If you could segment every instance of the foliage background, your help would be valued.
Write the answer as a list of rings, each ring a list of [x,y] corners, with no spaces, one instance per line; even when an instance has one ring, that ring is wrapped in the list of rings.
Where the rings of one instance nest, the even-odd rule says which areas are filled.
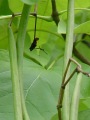
[[[37,118],[41,120],[52,120],[56,119],[57,111],[56,106],[57,104],[60,85],[62,78],[63,56],[64,52],[64,48],[65,42],[62,37],[60,33],[65,33],[66,24],[62,24],[61,28],[60,26],[61,24],[57,27],[54,22],[48,22],[41,19],[38,19],[37,26],[37,35],[39,38],[38,46],[37,47],[41,46],[40,47],[44,48],[47,53],[46,55],[43,51],[37,50],[35,50],[31,52],[29,50],[30,45],[33,40],[34,21],[34,17],[30,17],[28,24],[26,38],[25,42],[24,57],[23,79],[24,85],[25,98],[27,107],[31,120],[36,120]],[[17,2],[14,0],[1,0],[0,3],[0,120],[12,120],[14,119],[13,110],[13,99],[12,86],[10,74],[10,65],[8,49],[8,36],[7,29],[10,19],[1,19],[2,16],[12,15],[10,14],[14,13],[18,13],[22,11],[23,4],[22,2],[18,0]],[[85,76],[83,76],[80,96],[79,115],[79,120],[85,120],[85,119],[89,120],[90,118],[89,114],[90,110],[90,79]],[[90,9],[88,10],[76,10],[75,13],[75,26],[77,27],[76,32],[77,33],[86,33],[90,34]],[[46,16],[50,16],[52,11],[51,6],[51,1],[45,0],[41,0],[38,4],[38,15]],[[81,41],[77,46],[78,50],[89,60],[90,60],[90,48],[86,47]],[[90,6],[89,5],[90,1],[89,0],[85,1],[77,0],[75,2],[75,8],[89,8]],[[67,6],[67,0],[60,0],[62,1],[57,0],[56,2],[57,4],[57,8],[59,12],[66,10]],[[16,17],[13,21],[12,27],[16,38],[20,17]],[[89,66],[84,64],[74,56],[79,62],[83,67],[84,70],[90,72],[90,68]],[[60,15],[60,19],[65,23],[66,23],[67,17],[65,12],[64,14]],[[72,97],[72,92],[74,88],[75,82],[75,75],[71,82],[71,95]],[[90,36],[86,38],[90,43]],[[72,70],[75,67],[72,63]],[[32,13],[34,9],[32,5]],[[78,40],[82,40],[80,39],[78,38]]]

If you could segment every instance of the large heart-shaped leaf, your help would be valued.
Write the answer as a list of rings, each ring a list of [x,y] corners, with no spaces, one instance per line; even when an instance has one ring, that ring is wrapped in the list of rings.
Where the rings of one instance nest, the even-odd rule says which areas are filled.
[[[24,61],[24,77],[23,75],[24,81],[24,89],[26,105],[31,119],[32,120],[40,119],[41,120],[47,119],[51,119],[51,118],[57,111],[56,107],[58,98],[58,94],[61,81],[61,72],[62,72],[59,68],[55,70],[56,69],[47,70],[44,68],[35,63],[30,60],[25,58]],[[7,117],[7,120],[13,120],[14,116],[13,115],[13,99],[12,86],[11,79],[9,62],[8,53],[7,51],[1,51],[0,54],[2,54],[2,56],[0,59],[0,65],[2,69],[0,71],[0,116],[1,120],[5,120]],[[61,71],[58,71],[59,70]]]
[[[24,90],[25,96],[25,100],[28,112],[31,119],[32,120],[40,119],[41,120],[45,120],[43,119],[49,120],[54,119],[55,114],[57,114],[57,110],[56,107],[58,99],[60,86],[62,78],[61,79],[62,73],[62,65],[63,60],[61,58],[59,61],[58,65],[56,65],[50,69],[48,70],[32,61],[32,60],[25,58],[24,59],[24,63],[23,76]],[[0,58],[0,65],[2,69],[0,69],[0,119],[3,120],[12,120],[14,119],[13,109],[13,98],[12,85],[10,71],[10,65],[9,60],[8,51],[4,50],[5,51],[1,50],[0,53],[1,57]],[[85,97],[89,96],[89,93],[86,92],[88,92],[90,91],[89,82],[89,78],[88,78],[85,76],[82,81],[83,85],[81,88],[81,97],[85,98]],[[72,90],[73,90],[75,82],[75,78],[77,77],[74,77],[71,81]],[[87,105],[90,104],[88,100],[86,103]],[[87,66],[86,67],[87,71],[89,70]],[[87,95],[85,94],[87,93]],[[82,102],[81,103],[82,105]]]

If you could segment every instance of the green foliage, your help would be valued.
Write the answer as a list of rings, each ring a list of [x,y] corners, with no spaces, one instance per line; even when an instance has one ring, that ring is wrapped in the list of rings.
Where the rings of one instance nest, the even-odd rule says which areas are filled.
[[[66,11],[65,13],[60,15],[61,20],[58,26],[58,31],[57,33],[57,28],[54,22],[48,22],[38,18],[37,25],[37,31],[36,36],[39,37],[39,42],[38,40],[37,48],[41,47],[46,51],[44,52],[38,49],[34,49],[33,51],[29,51],[29,48],[33,40],[34,22],[34,18],[35,17],[31,16],[28,22],[27,31],[25,41],[24,51],[23,74],[24,92],[25,96],[25,100],[28,112],[31,120],[37,120],[35,119],[46,120],[56,120],[57,118],[57,111],[56,107],[58,99],[59,91],[61,83],[62,78],[63,58],[65,41],[61,35],[61,33],[66,33],[65,28],[66,30]],[[39,0],[41,1],[35,0],[27,0],[17,1],[13,0],[13,1],[9,0],[3,1],[5,0],[1,0],[0,3],[0,120],[14,120],[13,96],[12,87],[12,82],[11,78],[10,65],[8,38],[8,25],[10,21],[10,17],[6,18],[2,18],[5,16],[10,15],[13,13],[17,13],[22,12],[23,2],[27,4],[35,4],[37,1],[38,3],[38,15],[45,16],[47,19],[51,14],[51,1],[49,0]],[[84,33],[89,34],[84,38],[90,42],[90,35],[89,37],[90,31],[90,8],[89,10],[87,9],[89,6],[90,0],[88,0],[84,2],[81,0],[76,0],[75,3],[75,8],[86,8],[86,9],[79,10],[75,10],[75,31],[77,39],[77,48],[89,61],[90,59],[90,48],[83,44],[81,35]],[[89,120],[90,119],[89,115],[90,111],[90,79],[83,75],[80,95],[79,108],[79,115],[78,120],[85,120],[85,119]],[[16,17],[13,19],[12,28],[14,33],[14,37],[16,38],[18,31],[18,26],[20,21],[20,17]],[[59,13],[61,12],[67,8],[67,0],[64,1],[62,0],[61,1],[57,0],[56,2]],[[70,82],[70,90],[71,96],[72,98],[73,90],[74,88],[76,75],[75,75]],[[90,68],[89,66],[84,64],[79,60],[75,57],[79,62],[82,66],[84,70],[90,72]],[[72,69],[76,68],[75,67],[72,63]],[[32,13],[34,10],[34,6],[32,6]],[[80,16],[82,16],[82,20],[81,18]]]
[[[79,116],[79,120],[85,120],[85,119],[89,120],[90,118],[90,114],[89,116],[90,110],[89,108],[88,110],[82,111],[80,112]]]
[[[40,0],[20,0],[23,2],[29,5],[31,5],[36,3]]]
[[[74,31],[76,33],[89,33],[90,29],[89,25],[90,27],[90,21],[86,21],[88,22],[84,22],[80,24],[75,26]],[[62,33],[66,34],[66,23],[64,21],[60,21],[58,27],[58,33]]]
[[[41,120],[46,119],[51,119],[51,118],[57,111],[56,106],[58,97],[58,93],[61,76],[61,73],[58,72],[61,71],[59,67],[58,66],[50,70],[47,70],[33,62],[29,59],[24,58],[24,85],[25,99],[28,111],[31,118],[32,119],[40,118]],[[0,96],[1,96],[0,102],[2,107],[0,107],[1,108],[0,111],[1,114],[0,119],[3,117],[3,112],[5,113],[4,117],[8,116],[7,117],[7,120],[12,120],[13,113],[12,108],[13,110],[13,105],[11,101],[12,99],[12,90],[10,74],[9,60],[8,62],[3,58],[4,56],[2,58],[2,60],[0,59],[0,63],[2,61],[1,68],[5,65],[8,69],[8,71],[7,72],[6,68],[1,71],[2,74],[0,76],[0,84],[1,92]],[[3,54],[8,57],[6,58],[9,59],[8,53],[5,51],[1,51],[0,54]],[[61,59],[61,63],[62,65],[62,61]],[[1,119],[4,120],[5,118]],[[6,101],[7,99],[7,103]]]

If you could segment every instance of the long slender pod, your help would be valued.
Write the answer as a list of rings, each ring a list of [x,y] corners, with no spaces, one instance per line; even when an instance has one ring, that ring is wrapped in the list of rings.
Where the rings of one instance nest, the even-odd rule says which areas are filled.
[[[22,107],[24,120],[30,120],[29,115],[28,115],[25,103],[24,95],[23,88],[23,57],[24,43],[26,33],[26,29],[29,17],[30,11],[31,6],[29,5],[24,4],[24,5],[21,17],[18,31],[17,40],[17,54],[18,68],[19,75],[20,85],[21,90],[22,102]]]
[[[67,16],[67,22],[66,37],[65,51],[64,60],[64,69],[63,74],[65,70],[69,60],[72,56],[73,46],[73,37],[74,29],[73,31],[74,27],[74,0],[68,0]],[[70,102],[69,97],[70,99],[69,92],[69,82],[65,89],[65,91],[63,103],[63,110],[62,108],[63,118],[62,116],[63,120],[69,120],[69,111],[70,105],[69,100]],[[68,78],[69,74],[69,72],[66,77],[66,80]]]
[[[10,62],[11,71],[12,85],[13,90],[14,102],[14,106],[15,116],[15,120],[23,120],[22,115],[21,99],[20,92],[19,77],[18,73],[17,60],[16,45],[14,37],[13,32],[11,28],[11,26],[8,27],[9,41],[9,48]]]
[[[78,73],[75,86],[72,98],[71,106],[70,113],[70,120],[78,120],[78,109],[79,103],[80,91],[81,81],[82,77],[82,73]]]

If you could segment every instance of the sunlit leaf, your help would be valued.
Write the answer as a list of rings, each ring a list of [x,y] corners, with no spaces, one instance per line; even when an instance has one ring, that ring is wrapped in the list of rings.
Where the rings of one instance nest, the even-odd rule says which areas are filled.
[[[90,33],[90,21],[86,21],[88,22],[85,22],[81,24],[76,27],[75,26],[75,31],[74,29],[75,33]]]
[[[57,103],[58,95],[61,79],[61,75],[60,75],[62,71],[57,71],[60,70],[58,66],[58,70],[50,69],[52,70],[47,70],[44,68],[38,65],[30,60],[26,59],[24,59],[24,77],[23,75],[24,81],[23,80],[24,84],[25,99],[27,107],[31,120],[35,120],[37,119],[44,120],[44,119],[48,120],[48,119],[50,120],[51,118],[57,111],[56,107]],[[1,120],[5,120],[7,117],[7,120],[13,120],[13,99],[12,86],[10,74],[10,70],[9,61],[6,62],[8,56],[7,52],[2,51],[1,50],[0,55],[1,53],[3,58],[2,57],[0,60],[0,66],[2,67],[7,65],[8,69],[7,70],[5,66],[0,72],[0,116]],[[4,57],[4,55],[7,56],[7,58]],[[3,59],[3,61],[1,60]]]
[[[23,2],[29,5],[31,5],[36,3],[40,0],[20,0]]]
[[[75,28],[74,26],[74,33],[90,33],[90,21],[86,21],[88,22],[85,22],[76,26]],[[60,21],[58,25],[58,33],[62,33],[66,34],[66,22],[62,21]]]
[[[80,112],[79,116],[79,120],[86,120],[84,119],[89,120],[90,120],[90,109],[83,111]]]

